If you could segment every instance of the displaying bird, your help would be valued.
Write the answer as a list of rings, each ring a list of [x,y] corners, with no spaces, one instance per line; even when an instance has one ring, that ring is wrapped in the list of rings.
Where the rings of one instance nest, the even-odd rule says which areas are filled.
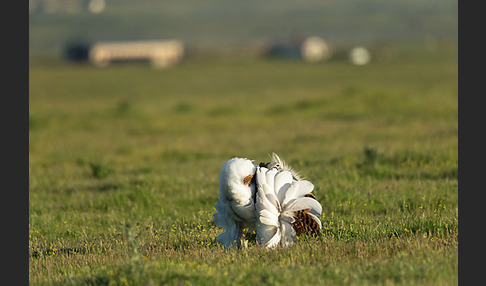
[[[316,199],[309,195],[314,190],[314,185],[310,182],[306,180],[295,180],[291,172],[287,170],[280,171],[276,168],[269,169],[260,165],[256,171],[256,180],[257,188],[255,208],[257,213],[256,238],[258,243],[268,248],[273,248],[279,245],[283,247],[291,246],[302,233],[307,233],[313,235],[319,233],[322,227],[321,221],[318,217],[322,212],[322,206]]]
[[[215,207],[217,212],[213,217],[216,225],[226,230],[217,237],[217,241],[221,243],[227,248],[233,246],[241,246],[242,238],[249,236],[255,231],[256,218],[255,205],[255,194],[256,190],[255,186],[254,177],[257,167],[250,159],[236,157],[229,160],[222,166],[219,177],[219,198]]]
[[[281,159],[277,154],[273,153],[270,162],[254,165],[252,160],[237,157],[229,160],[222,167],[219,178],[219,198],[215,207],[218,212],[213,216],[216,225],[226,230],[217,237],[217,241],[221,243],[227,248],[234,246],[240,247],[242,244],[246,247],[250,237],[256,232],[256,242],[270,249],[279,245],[286,247],[292,245],[300,234],[316,235],[320,233],[321,223],[317,216],[321,214],[323,208],[312,193],[314,186],[308,180],[303,180],[301,176]]]

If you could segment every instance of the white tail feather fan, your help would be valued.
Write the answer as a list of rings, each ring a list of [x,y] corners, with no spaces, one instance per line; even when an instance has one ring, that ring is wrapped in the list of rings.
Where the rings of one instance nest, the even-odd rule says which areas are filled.
[[[257,215],[256,232],[258,243],[268,248],[273,248],[278,246],[287,247],[292,245],[296,240],[296,232],[293,226],[295,213],[300,210],[309,209],[311,216],[318,224],[321,228],[321,223],[317,215],[321,215],[322,211],[322,207],[319,202],[311,198],[305,196],[313,191],[314,187],[311,182],[304,180],[294,180],[293,175],[290,170],[279,171],[275,169],[268,169],[265,167],[258,167],[256,171],[256,178],[257,190],[255,207]]]

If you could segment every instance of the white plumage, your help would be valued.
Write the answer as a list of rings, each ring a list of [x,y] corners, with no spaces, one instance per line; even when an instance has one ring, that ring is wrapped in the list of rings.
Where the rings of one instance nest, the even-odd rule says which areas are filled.
[[[258,166],[253,164],[251,160],[237,157],[229,160],[223,165],[220,174],[219,198],[215,207],[218,212],[213,216],[216,225],[226,230],[217,237],[218,242],[222,243],[226,248],[234,246],[241,247],[242,241],[246,247],[247,238],[256,232],[256,242],[268,248],[273,248],[279,245],[283,247],[291,246],[301,233],[315,234],[321,231],[321,223],[318,217],[322,211],[322,207],[311,193],[314,188],[313,184],[306,180],[302,180],[299,174],[284,162],[277,154],[273,153],[271,157],[272,161],[268,163],[262,163]]]
[[[279,244],[284,247],[290,246],[296,241],[296,232],[294,225],[298,211],[308,210],[308,215],[318,223],[320,229],[321,223],[317,215],[321,215],[322,207],[318,201],[310,197],[305,196],[312,192],[314,187],[309,181],[303,180],[298,181],[294,180],[290,171],[279,171],[275,169],[268,169],[265,167],[259,167],[256,172],[257,191],[256,200],[256,209],[258,221],[256,226],[257,242],[269,248],[275,247]]]
[[[227,161],[222,168],[219,177],[220,182],[219,189],[219,198],[215,207],[218,212],[214,216],[214,220],[216,225],[225,229],[223,233],[218,236],[217,241],[221,243],[226,247],[241,245],[241,239],[244,234],[251,234],[255,229],[256,216],[254,203],[255,193],[255,184],[253,179],[257,166],[252,163],[249,159],[236,157]]]

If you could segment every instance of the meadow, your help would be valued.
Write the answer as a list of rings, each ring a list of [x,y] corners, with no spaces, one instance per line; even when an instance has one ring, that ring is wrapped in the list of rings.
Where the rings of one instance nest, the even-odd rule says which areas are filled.
[[[430,285],[458,285],[458,120],[457,45],[433,50],[392,48],[393,58],[358,67],[339,60],[312,64],[297,61],[269,60],[257,58],[197,59],[166,70],[157,70],[143,64],[116,65],[103,68],[31,59],[29,69],[29,279],[31,285]],[[314,193],[323,206],[322,235],[316,238],[303,237],[290,249],[265,250],[251,243],[247,249],[226,250],[214,240],[222,230],[214,225],[212,217],[218,196],[218,175],[223,162],[235,156],[254,159],[256,163],[268,161],[270,152],[276,152],[315,186]]]

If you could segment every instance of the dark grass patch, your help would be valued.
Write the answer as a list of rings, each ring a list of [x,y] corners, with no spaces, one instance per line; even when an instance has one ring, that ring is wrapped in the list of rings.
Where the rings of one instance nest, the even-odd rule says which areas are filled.
[[[101,179],[107,178],[109,176],[115,173],[115,171],[113,167],[107,163],[105,162],[91,162],[90,161],[89,166],[91,170],[91,173],[94,178]]]
[[[439,165],[444,163],[444,159],[429,153],[420,153],[407,151],[403,152],[399,152],[392,154],[385,154],[373,148],[365,147],[362,153],[362,160],[356,163],[356,167],[360,172],[362,176],[368,176],[381,179],[408,180],[414,180],[423,179],[430,180],[457,179],[458,175],[457,160],[453,159],[448,159],[454,161],[445,161],[446,166]]]
[[[195,109],[194,106],[188,103],[181,102],[181,103],[176,104],[173,109],[175,113],[187,113],[191,112]]]
[[[29,131],[32,131],[41,129],[47,127],[49,124],[49,119],[40,117],[36,117],[29,115]]]

